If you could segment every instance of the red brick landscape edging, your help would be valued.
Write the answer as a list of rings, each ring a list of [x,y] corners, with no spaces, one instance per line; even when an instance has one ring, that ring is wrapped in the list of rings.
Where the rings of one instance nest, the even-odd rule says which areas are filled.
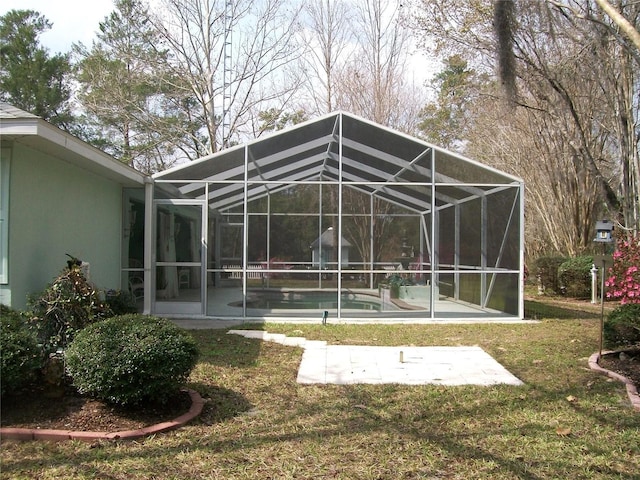
[[[625,384],[628,397],[634,409],[640,411],[640,397],[636,387],[630,379],[615,372],[605,369],[599,365],[600,353],[597,352],[592,354],[588,362],[591,369],[607,375],[611,378],[619,381]],[[611,352],[602,352],[605,353],[613,353]]]
[[[16,440],[42,440],[53,441],[76,440],[88,441],[103,440],[129,440],[167,431],[180,427],[199,415],[203,408],[204,402],[199,393],[190,389],[183,389],[191,398],[191,406],[188,412],[172,420],[165,422],[134,430],[114,432],[113,433],[103,432],[77,431],[46,429],[6,428],[0,428],[0,439],[5,440],[9,439]]]

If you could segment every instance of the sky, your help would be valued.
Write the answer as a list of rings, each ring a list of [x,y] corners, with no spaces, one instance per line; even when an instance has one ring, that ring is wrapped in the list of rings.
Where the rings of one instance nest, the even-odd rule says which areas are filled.
[[[0,0],[0,15],[4,15],[8,11],[14,9],[31,9],[43,14],[52,24],[52,28],[39,37],[41,44],[47,48],[51,54],[70,52],[73,43],[81,43],[87,46],[91,46],[100,22],[114,10],[113,0]],[[413,80],[420,84],[432,76],[434,72],[434,63],[426,58],[423,54],[417,53],[411,57]]]
[[[0,5],[0,16],[11,10],[27,9],[34,10],[42,14],[53,24],[51,29],[40,37],[41,43],[50,50],[52,54],[69,52],[73,43],[81,43],[90,46],[101,21],[114,10],[113,0],[1,0]]]
[[[0,0],[0,15],[4,15],[8,11],[14,9],[32,9],[42,14],[53,24],[51,29],[40,37],[41,43],[50,50],[52,54],[69,52],[73,43],[82,43],[86,46],[90,46],[101,21],[114,10],[113,0]],[[423,56],[419,54],[412,58],[419,81],[428,76],[424,72],[427,62]]]

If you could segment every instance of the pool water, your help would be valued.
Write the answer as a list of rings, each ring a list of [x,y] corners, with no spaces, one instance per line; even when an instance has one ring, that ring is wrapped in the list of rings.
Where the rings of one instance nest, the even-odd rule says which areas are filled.
[[[292,292],[277,295],[267,294],[258,296],[247,301],[247,308],[271,310],[280,309],[304,309],[327,310],[338,308],[337,295],[332,293],[319,293],[313,292],[297,293]],[[380,301],[372,297],[369,299],[365,298],[361,295],[357,296],[352,294],[344,294],[341,298],[341,309],[351,309],[375,311],[382,311],[382,305]]]

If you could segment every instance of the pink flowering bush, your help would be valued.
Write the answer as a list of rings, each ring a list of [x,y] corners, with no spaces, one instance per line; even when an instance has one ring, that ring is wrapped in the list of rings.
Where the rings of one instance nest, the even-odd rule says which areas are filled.
[[[607,298],[619,299],[621,304],[631,304],[640,303],[640,235],[637,234],[629,240],[625,240],[618,243],[617,248],[613,255],[613,267],[609,269],[610,277],[604,282],[607,289],[606,294]]]

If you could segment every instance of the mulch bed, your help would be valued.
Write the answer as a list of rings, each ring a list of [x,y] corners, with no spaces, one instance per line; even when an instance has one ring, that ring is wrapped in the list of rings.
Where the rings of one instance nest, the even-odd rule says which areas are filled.
[[[638,390],[640,391],[640,348],[626,350],[622,352],[604,353],[603,354],[598,363],[601,367],[619,374],[631,380]]]
[[[24,392],[20,395],[2,397],[2,412],[0,423],[2,427],[105,432],[114,432],[137,429],[174,419],[188,411],[191,405],[191,398],[187,392],[178,392],[165,404],[146,404],[135,407],[122,407],[80,395],[72,389],[66,389],[61,397],[52,397],[51,392],[40,390]]]

